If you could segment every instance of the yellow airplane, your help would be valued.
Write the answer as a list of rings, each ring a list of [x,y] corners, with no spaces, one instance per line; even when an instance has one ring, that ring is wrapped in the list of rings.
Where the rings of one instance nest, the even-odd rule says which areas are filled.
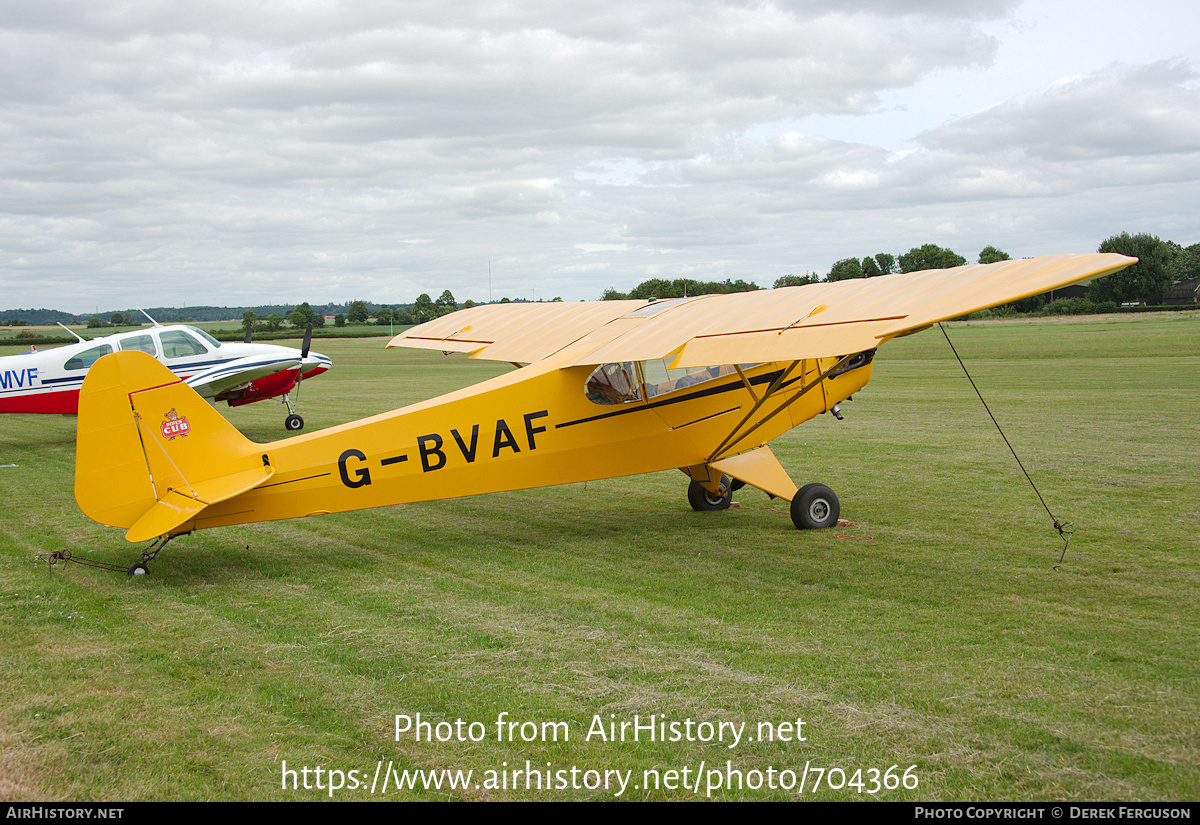
[[[248,440],[166,367],[142,352],[118,352],[96,361],[84,383],[79,402],[75,495],[82,512],[99,523],[124,528],[129,542],[154,541],[128,573],[140,574],[171,537],[201,529],[677,469],[691,477],[687,498],[695,510],[725,510],[735,489],[747,484],[789,501],[796,528],[826,528],[837,523],[840,503],[832,490],[819,483],[798,488],[767,446],[774,437],[823,412],[839,414],[837,405],[868,383],[877,346],[944,320],[1116,271],[1137,261],[1114,253],[1056,256],[742,293],[667,300],[485,305],[452,313],[399,334],[387,345],[470,353],[471,357],[512,362],[518,369],[457,392],[348,424],[261,445]]]

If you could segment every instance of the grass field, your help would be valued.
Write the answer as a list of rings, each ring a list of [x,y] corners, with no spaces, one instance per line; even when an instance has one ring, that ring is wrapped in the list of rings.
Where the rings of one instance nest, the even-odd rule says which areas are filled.
[[[781,505],[748,488],[729,512],[693,513],[678,472],[202,532],[175,540],[141,579],[74,565],[50,575],[34,554],[61,549],[124,565],[138,556],[118,531],[89,522],[72,501],[74,418],[0,416],[0,465],[0,541],[0,800],[598,799],[1193,800],[1200,798],[1200,493],[1200,319],[1176,316],[951,325],[951,337],[1054,512],[1077,530],[1060,570],[1061,542],[936,329],[882,347],[871,384],[844,406],[846,421],[822,415],[773,443],[797,484],[821,480],[838,491],[849,528],[798,533]],[[335,368],[303,389],[299,404],[310,428],[341,423],[472,383],[511,367],[383,348],[380,340],[322,342]],[[222,412],[256,441],[282,437],[282,407],[267,403]],[[394,786],[402,770],[473,770],[467,789]],[[668,723],[663,740],[619,729],[651,716]],[[396,734],[396,716],[417,717],[431,726]],[[370,790],[379,765],[392,768],[386,793]]]

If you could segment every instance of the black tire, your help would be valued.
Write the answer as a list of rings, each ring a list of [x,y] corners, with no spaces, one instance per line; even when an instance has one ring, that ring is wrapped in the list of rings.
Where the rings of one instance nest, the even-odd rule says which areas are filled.
[[[801,488],[792,500],[790,510],[792,520],[797,529],[818,529],[836,526],[840,515],[840,504],[834,491],[824,484],[812,483]]]
[[[285,420],[285,429],[289,431],[298,431],[304,428],[304,420],[299,414],[290,414]]]
[[[732,492],[727,477],[722,477],[722,486],[725,491],[723,495],[717,496],[711,493],[698,482],[692,481],[688,488],[688,499],[691,506],[694,510],[699,512],[723,510],[728,509],[731,504]]]
[[[140,562],[132,564],[129,568],[127,572],[129,576],[143,576],[149,574],[148,566],[145,563]]]

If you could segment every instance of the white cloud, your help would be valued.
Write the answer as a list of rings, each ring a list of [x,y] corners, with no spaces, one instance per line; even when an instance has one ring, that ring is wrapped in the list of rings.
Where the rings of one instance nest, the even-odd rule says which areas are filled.
[[[595,298],[606,285],[626,289],[645,276],[741,277],[767,283],[788,271],[826,270],[832,261],[865,250],[900,252],[941,232],[970,244],[979,236],[1021,255],[1045,251],[1040,245],[1088,238],[1087,249],[1111,231],[1143,227],[1193,243],[1195,195],[1161,195],[1196,179],[1195,49],[1174,60],[1072,65],[1075,79],[1063,83],[1060,64],[1035,87],[983,98],[971,89],[991,83],[1024,37],[1046,36],[1047,25],[1027,22],[1027,9],[999,0],[702,2],[459,3],[443,8],[415,2],[216,2],[194,7],[152,0],[111,3],[9,0],[0,12],[0,307],[52,304],[77,311],[160,303],[321,302],[359,296],[394,303],[450,288],[458,298],[486,299],[488,260],[499,278],[552,297]],[[1081,6],[1079,38],[1121,27]],[[924,119],[898,148],[892,118],[903,109]],[[1105,209],[1096,191],[1121,187],[1121,208]]]

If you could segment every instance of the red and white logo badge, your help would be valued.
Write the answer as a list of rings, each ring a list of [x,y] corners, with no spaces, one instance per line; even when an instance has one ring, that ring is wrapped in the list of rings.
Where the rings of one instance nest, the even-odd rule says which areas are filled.
[[[183,437],[187,436],[190,431],[190,423],[186,417],[179,417],[174,407],[165,414],[165,420],[159,425],[163,436],[169,440],[173,440],[176,436]]]

